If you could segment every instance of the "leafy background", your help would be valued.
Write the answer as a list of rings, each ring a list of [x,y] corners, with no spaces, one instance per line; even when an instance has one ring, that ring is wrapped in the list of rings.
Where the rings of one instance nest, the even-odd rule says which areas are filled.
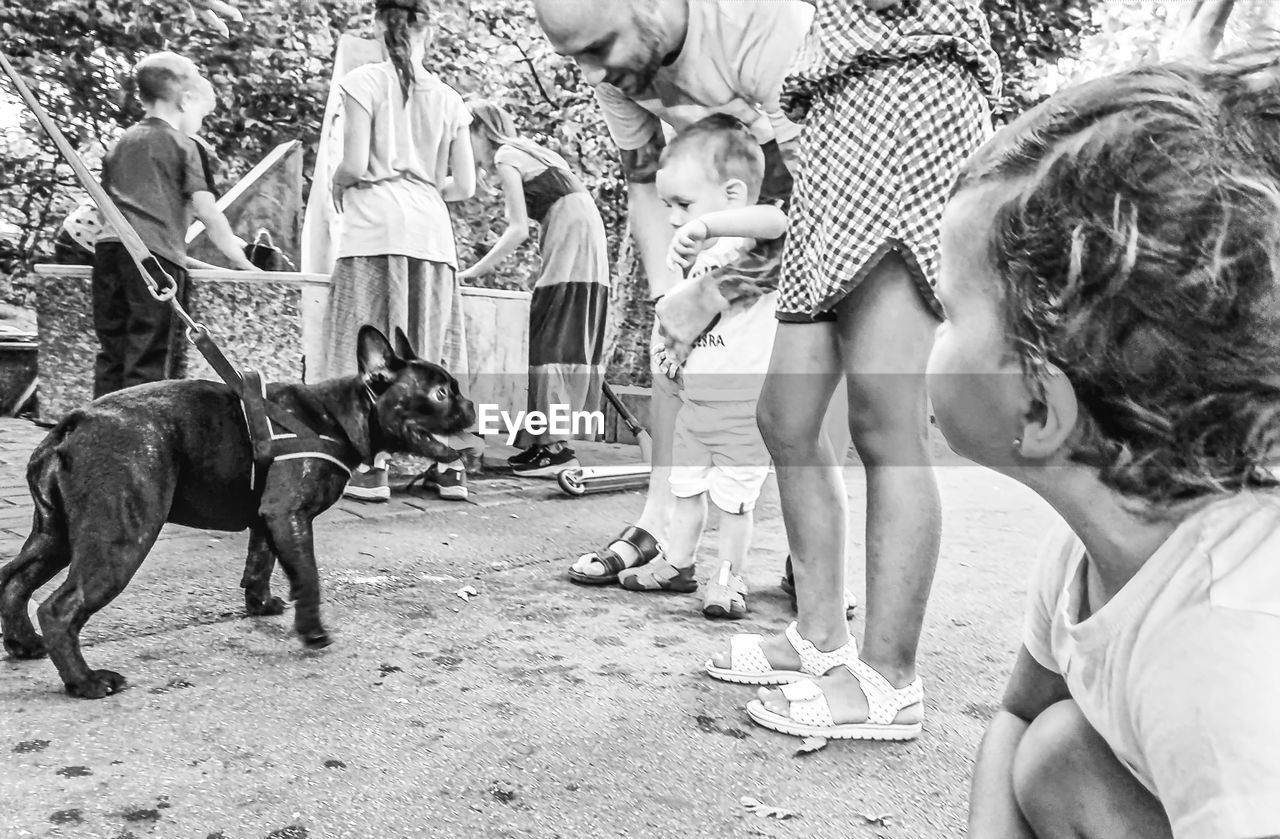
[[[204,67],[218,91],[221,106],[206,123],[205,135],[219,151],[230,183],[281,142],[299,137],[307,146],[309,173],[329,88],[329,68],[338,36],[347,31],[369,35],[372,3],[355,0],[236,0],[245,21],[231,24],[226,36],[194,14],[185,0],[51,0],[38,4],[0,6],[0,35],[4,50],[35,87],[38,96],[92,167],[99,165],[104,147],[141,113],[128,69],[143,55],[165,47],[184,53]],[[430,61],[437,74],[465,95],[481,95],[505,103],[527,135],[560,151],[581,173],[605,217],[614,269],[610,379],[647,385],[647,325],[652,316],[639,266],[631,254],[625,215],[625,189],[616,155],[588,89],[574,65],[555,55],[535,25],[529,0],[440,0]],[[994,105],[998,120],[1006,120],[1044,96],[1048,79],[1092,41],[1099,56],[1143,52],[1143,34],[1160,25],[1164,15],[1138,14],[1125,3],[1101,16],[1088,0],[982,0],[1005,73],[1005,93]],[[29,116],[0,123],[0,300],[21,306],[31,301],[30,265],[46,257],[61,218],[82,197],[67,166],[61,165]],[[500,196],[483,193],[454,209],[455,228],[463,263],[476,259],[495,241],[503,220]],[[537,264],[533,242],[481,284],[505,288],[528,288]],[[1121,12],[1133,19],[1116,24]]]

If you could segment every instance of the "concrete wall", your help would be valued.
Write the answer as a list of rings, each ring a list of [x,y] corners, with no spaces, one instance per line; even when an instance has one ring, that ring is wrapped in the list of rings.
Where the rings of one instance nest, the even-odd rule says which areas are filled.
[[[318,325],[315,303],[323,300],[329,278],[323,274],[226,271],[192,271],[187,309],[195,320],[206,325],[232,364],[260,371],[267,381],[301,381]],[[36,267],[41,421],[53,422],[91,398],[93,361],[99,345],[93,332],[89,266],[40,265]],[[524,410],[527,395],[528,293],[463,288],[471,374],[467,392],[474,400],[494,403],[506,410]],[[177,343],[178,377],[218,379],[198,352],[179,336]]]

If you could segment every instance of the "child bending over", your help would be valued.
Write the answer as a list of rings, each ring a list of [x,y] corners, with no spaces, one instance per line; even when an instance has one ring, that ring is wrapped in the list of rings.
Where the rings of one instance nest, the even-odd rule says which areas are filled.
[[[776,292],[771,291],[731,305],[694,342],[681,369],[673,356],[664,365],[664,373],[682,379],[681,406],[676,422],[670,483],[676,500],[664,558],[620,573],[619,585],[630,590],[690,592],[698,588],[694,576],[696,554],[707,516],[707,498],[720,510],[719,547],[721,565],[704,590],[703,612],[710,617],[742,618],[746,612],[744,573],[753,524],[753,509],[770,468],[770,459],[756,424],[756,405],[771,355],[775,331]],[[674,269],[687,271],[689,284],[711,271],[738,263],[757,243],[781,239],[786,229],[786,215],[776,207],[757,204],[765,165],[760,147],[744,125],[731,117],[713,114],[688,128],[665,149],[656,178],[657,191],[670,210],[670,222],[676,229],[668,259]],[[659,319],[672,316],[670,310],[659,307]]]
[[[1002,703],[979,749],[972,792],[969,837],[1238,839],[1280,835],[1280,491],[1269,465],[1280,445],[1280,52],[1253,51],[1213,63],[1143,67],[1062,92],[1006,128],[968,161],[943,221],[940,296],[946,311],[929,364],[930,390],[939,425],[956,451],[1026,483],[1061,513],[1066,525],[1045,544],[1031,588],[1025,635]]]

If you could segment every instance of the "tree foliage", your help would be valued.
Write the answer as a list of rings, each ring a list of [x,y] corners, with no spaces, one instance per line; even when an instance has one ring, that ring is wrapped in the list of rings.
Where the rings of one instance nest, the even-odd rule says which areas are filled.
[[[235,180],[282,140],[298,136],[315,144],[328,90],[328,63],[335,37],[359,11],[359,3],[346,0],[238,0],[245,22],[232,24],[229,37],[223,37],[206,16],[195,16],[186,0],[51,0],[43,4],[6,4],[0,8],[0,27],[5,51],[35,91],[36,96],[87,162],[96,168],[109,142],[142,114],[131,78],[131,66],[145,55],[165,48],[184,53],[201,65],[214,83],[221,105],[205,124],[205,133],[226,166],[226,180]],[[60,220],[80,193],[68,167],[61,163],[31,117],[26,113],[0,136],[0,219],[18,227],[20,256],[29,261],[45,250]]]
[[[981,6],[990,23],[993,47],[1000,59],[1004,77],[1004,89],[1001,98],[993,104],[994,117],[999,122],[1006,122],[1044,98],[1040,83],[1041,77],[1060,61],[1076,54],[1084,37],[1095,31],[1091,8],[1096,4],[1088,0],[982,0]]]
[[[35,87],[39,99],[82,154],[96,165],[107,143],[142,114],[129,74],[138,58],[163,48],[191,56],[214,82],[221,106],[205,123],[205,136],[220,153],[229,181],[239,177],[278,143],[299,137],[314,154],[330,84],[330,65],[337,37],[344,32],[372,35],[369,8],[358,0],[238,0],[245,22],[233,25],[225,38],[202,21],[180,13],[185,0],[51,0],[45,8],[6,6],[0,10],[0,28],[8,55]],[[573,66],[555,56],[538,33],[526,4],[509,0],[442,3],[435,20],[436,36],[429,59],[433,70],[465,94],[489,96],[505,103],[534,138],[548,142],[576,164],[608,212],[619,200],[616,164],[588,90]],[[59,165],[30,118],[6,134],[8,144],[0,148],[0,189],[8,220],[23,229],[22,249],[35,252],[46,244],[74,186],[69,170]],[[488,240],[486,224],[476,229],[461,224],[460,237],[466,257]],[[467,217],[482,210],[488,221],[499,204],[491,197],[463,210]]]
[[[6,52],[34,85],[41,100],[91,165],[97,165],[107,144],[141,113],[128,71],[141,56],[165,48],[186,54],[203,67],[217,89],[221,107],[206,122],[205,134],[225,162],[228,181],[240,176],[277,144],[298,137],[314,155],[330,83],[330,68],[337,37],[347,31],[371,35],[371,3],[354,0],[234,0],[244,19],[224,25],[205,10],[225,8],[218,0],[48,0],[39,4],[5,3],[0,9],[0,31]],[[556,56],[537,28],[528,0],[440,0],[436,7],[435,37],[428,60],[433,70],[465,95],[495,99],[512,111],[525,134],[561,152],[583,176],[605,218],[616,268],[614,316],[630,339],[615,354],[615,365],[644,377],[647,309],[626,243],[625,188],[614,149],[588,87],[573,63]],[[1094,32],[1088,0],[982,0],[1005,73],[1005,94],[995,106],[997,119],[1006,119],[1038,100],[1044,70],[1078,50],[1082,38]],[[59,164],[28,117],[7,130],[0,124],[0,221],[17,226],[16,261],[26,265],[47,248],[61,218],[79,195],[68,168]],[[501,196],[485,191],[453,213],[462,263],[473,262],[493,243],[502,224]],[[531,242],[500,273],[481,281],[498,287],[527,288],[537,263]]]

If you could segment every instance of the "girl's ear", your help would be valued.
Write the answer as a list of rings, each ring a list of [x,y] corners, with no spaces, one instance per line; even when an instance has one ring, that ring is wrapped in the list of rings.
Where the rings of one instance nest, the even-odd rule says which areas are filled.
[[[1015,443],[1016,454],[1028,460],[1047,460],[1058,454],[1067,444],[1075,430],[1079,415],[1079,403],[1072,384],[1066,375],[1052,363],[1048,363],[1044,372],[1038,374],[1030,384],[1038,394],[1033,397],[1022,428],[1022,434]]]
[[[736,178],[732,178],[725,182],[723,188],[727,197],[733,201],[739,201],[746,202],[749,198],[749,190],[746,183],[740,179]]]

